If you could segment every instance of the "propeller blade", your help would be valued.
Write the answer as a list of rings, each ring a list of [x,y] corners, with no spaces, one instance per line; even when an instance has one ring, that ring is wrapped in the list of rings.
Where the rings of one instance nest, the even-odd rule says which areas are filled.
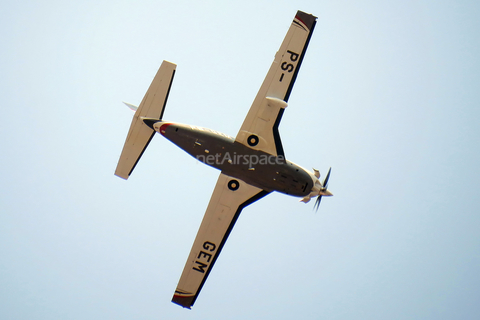
[[[330,175],[331,171],[331,167],[330,167],[324,180],[322,188],[321,187],[320,191],[313,208],[317,212],[321,202],[322,197],[322,193],[326,196],[331,196],[332,194],[327,190],[328,182]],[[319,171],[314,169],[315,173],[315,174]]]
[[[322,196],[320,196],[322,195],[318,196],[314,205],[314,209],[316,210],[317,213],[321,200]]]
[[[331,172],[331,167],[330,167],[325,179],[323,185],[324,188],[327,188],[328,184],[329,177]]]

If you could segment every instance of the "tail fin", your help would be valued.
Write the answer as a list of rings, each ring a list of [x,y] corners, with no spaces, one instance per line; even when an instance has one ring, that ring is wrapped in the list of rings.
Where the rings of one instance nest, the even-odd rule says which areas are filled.
[[[164,60],[157,73],[138,108],[135,113],[115,172],[115,175],[127,180],[155,133],[152,129],[143,122],[144,118],[162,119],[165,107],[175,72],[176,65]]]
[[[125,102],[123,102],[124,104],[132,110],[134,111],[138,110],[138,106],[136,106],[132,104]]]

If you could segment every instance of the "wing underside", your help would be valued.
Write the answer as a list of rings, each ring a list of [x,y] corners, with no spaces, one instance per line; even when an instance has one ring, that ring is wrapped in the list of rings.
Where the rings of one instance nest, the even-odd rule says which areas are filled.
[[[317,17],[298,11],[278,51],[263,83],[237,135],[235,140],[254,149],[261,150],[271,154],[285,156],[278,131],[278,126],[289,98],[308,45],[311,36],[316,23]]]
[[[221,173],[219,177],[205,214],[173,297],[172,302],[180,305],[186,308],[191,308],[193,305],[225,243],[233,227],[243,208],[265,196],[268,192],[250,185],[239,179],[231,177]]]

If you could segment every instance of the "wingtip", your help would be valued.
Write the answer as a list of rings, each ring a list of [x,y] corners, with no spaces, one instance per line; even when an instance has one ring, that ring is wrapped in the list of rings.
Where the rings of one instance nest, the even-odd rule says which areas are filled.
[[[195,298],[195,296],[186,296],[174,295],[172,299],[172,302],[183,307],[190,310],[193,305]]]
[[[317,17],[311,14],[309,14],[299,10],[297,13],[295,18],[299,20],[310,30],[312,30],[316,22],[317,18]]]
[[[122,172],[116,171],[115,171],[114,175],[122,179],[127,180],[128,180],[129,177],[130,176]]]

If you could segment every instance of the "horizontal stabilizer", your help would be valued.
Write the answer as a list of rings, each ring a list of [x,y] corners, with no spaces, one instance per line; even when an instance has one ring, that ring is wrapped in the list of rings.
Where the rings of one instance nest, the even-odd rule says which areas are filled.
[[[176,69],[176,65],[164,60],[157,73],[138,108],[135,113],[115,172],[115,175],[127,180],[155,133],[156,132],[143,122],[144,118],[162,119],[169,92]]]

